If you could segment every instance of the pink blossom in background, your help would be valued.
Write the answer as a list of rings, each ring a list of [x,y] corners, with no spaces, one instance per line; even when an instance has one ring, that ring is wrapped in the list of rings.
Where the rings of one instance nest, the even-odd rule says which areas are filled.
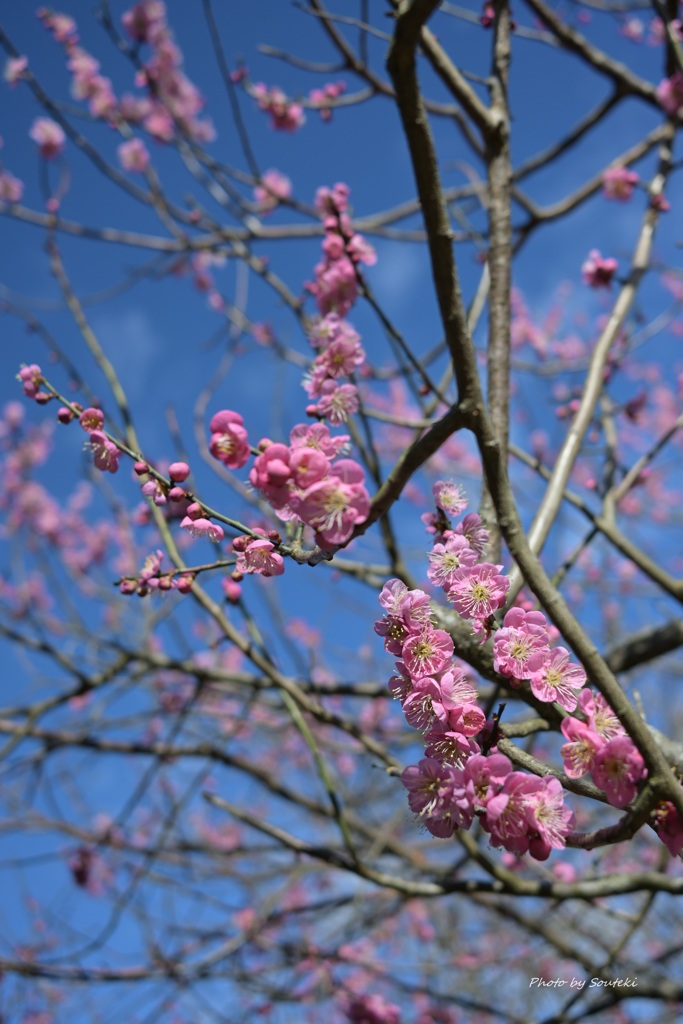
[[[6,62],[4,72],[4,80],[11,86],[15,86],[24,77],[24,73],[28,66],[28,59],[25,55],[16,58],[10,57]]]
[[[287,97],[285,93],[278,86],[268,87],[263,83],[256,83],[252,89],[252,94],[257,102],[259,109],[269,114],[271,128],[288,132],[293,132],[302,127],[306,120],[303,108],[301,104]]]
[[[271,169],[262,174],[261,183],[254,187],[254,200],[260,213],[266,213],[276,208],[280,201],[289,198],[292,193],[292,183],[288,177],[277,170]]]
[[[677,71],[669,78],[663,79],[658,86],[656,92],[657,99],[665,111],[670,114],[675,115],[683,105],[683,72]]]
[[[23,195],[24,186],[23,182],[15,177],[9,171],[0,171],[0,202],[11,203],[16,203],[20,202]]]
[[[135,138],[121,144],[117,150],[119,161],[124,170],[142,173],[147,170],[150,162],[150,155],[142,139]]]
[[[65,146],[66,136],[61,126],[49,118],[41,117],[35,119],[29,133],[30,138],[38,144],[41,156],[46,159],[54,159],[61,154]]]
[[[590,251],[588,259],[582,264],[582,276],[584,283],[594,288],[609,287],[613,277],[618,267],[618,262],[613,258],[603,258],[598,250],[595,249]]]
[[[638,174],[624,167],[610,168],[603,175],[603,196],[608,199],[614,199],[620,201],[627,201],[632,197],[635,187],[639,180]]]

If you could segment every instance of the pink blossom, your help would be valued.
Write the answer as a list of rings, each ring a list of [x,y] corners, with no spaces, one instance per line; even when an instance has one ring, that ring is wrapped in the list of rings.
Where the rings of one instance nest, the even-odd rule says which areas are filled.
[[[79,425],[89,434],[95,431],[101,430],[104,424],[104,416],[101,410],[93,407],[88,407],[82,411],[79,417]]]
[[[609,287],[613,277],[618,267],[618,262],[613,258],[603,258],[599,250],[595,249],[590,251],[588,259],[582,264],[582,277],[584,282],[594,288]]]
[[[402,656],[409,673],[413,679],[434,675],[443,669],[452,655],[454,647],[452,637],[445,631],[428,627],[419,634],[410,636],[403,645]]]
[[[604,742],[599,735],[586,724],[572,717],[563,718],[561,725],[561,732],[568,742],[563,745],[560,752],[563,759],[565,772],[571,778],[580,778],[589,771],[595,755]]]
[[[467,506],[467,501],[463,490],[461,486],[451,481],[446,481],[440,480],[435,482],[432,489],[436,506],[441,509],[449,515],[454,517],[459,515]]]
[[[566,837],[574,826],[574,816],[572,811],[564,805],[564,791],[558,779],[547,775],[541,781],[542,785],[526,797],[526,811],[528,825],[538,836],[543,844],[550,848],[560,849],[565,846]],[[543,856],[538,856],[542,851],[535,842],[535,837],[530,839],[530,853],[538,859],[546,859],[547,854]]]
[[[453,770],[447,765],[443,765],[435,759],[427,758],[420,761],[418,766],[411,766],[405,769],[401,776],[402,783],[409,792],[408,800],[411,810],[420,816],[431,833],[440,838],[449,838],[457,826],[452,817],[450,807],[450,799],[453,787]]]
[[[171,480],[176,483],[181,483],[186,480],[190,473],[190,467],[185,461],[171,463],[168,469],[168,473]]]
[[[587,718],[591,727],[603,740],[607,741],[625,734],[624,728],[612,709],[607,703],[606,699],[600,694],[595,694],[586,688],[578,696],[578,706]]]
[[[284,574],[284,559],[275,549],[275,545],[265,538],[250,540],[244,550],[239,553],[236,564],[237,571],[246,575],[255,573],[268,577]]]
[[[489,539],[489,532],[482,523],[481,519],[477,513],[470,513],[465,516],[461,522],[456,525],[455,530],[456,535],[463,535],[478,557],[482,556]]]
[[[5,80],[10,86],[14,86],[24,77],[24,73],[28,66],[28,58],[25,56],[20,56],[15,58],[11,57],[6,61],[4,72],[4,76]]]
[[[116,445],[106,437],[106,435],[100,430],[94,430],[89,435],[89,440],[85,446],[90,449],[93,455],[95,467],[102,471],[106,471],[113,473],[117,472],[119,465],[120,452]]]
[[[624,167],[617,167],[606,170],[603,175],[603,196],[607,199],[614,199],[620,201],[627,201],[632,197],[635,185],[639,182],[639,177],[637,173]]]
[[[358,412],[359,406],[358,390],[355,385],[349,384],[338,385],[333,379],[323,381],[319,392],[320,396],[317,404],[308,406],[306,410],[309,415],[315,415],[327,419],[334,427],[346,422],[349,416]]]
[[[570,654],[564,647],[557,647],[551,651],[541,667],[530,674],[530,681],[532,693],[540,700],[550,702],[555,701],[568,711],[573,711],[577,706],[577,696],[575,691],[580,689],[586,684],[586,674],[581,666],[569,663]]]
[[[352,998],[345,1009],[345,1016],[350,1024],[401,1024],[401,1010],[397,1005],[386,1001],[380,994],[374,993],[366,995],[357,995]]]
[[[224,530],[219,524],[215,523],[204,517],[193,519],[185,515],[180,524],[180,528],[188,531],[192,537],[207,537],[210,541],[219,542],[224,539]]]
[[[657,99],[662,107],[668,114],[675,115],[683,105],[683,72],[677,71],[669,78],[663,79],[658,86],[656,92]]]
[[[289,178],[277,170],[271,169],[262,174],[261,183],[254,187],[254,200],[260,213],[266,213],[276,208],[281,201],[290,197],[292,193],[292,184]]]
[[[529,845],[529,826],[527,817],[531,799],[543,789],[543,780],[518,771],[513,771],[507,776],[500,790],[492,792],[490,787],[485,801],[486,811],[482,824],[491,835],[491,843],[495,846],[502,846],[510,852],[521,854],[527,852]]]
[[[603,789],[610,803],[614,806],[622,808],[631,802],[637,792],[637,784],[646,773],[643,759],[628,736],[617,736],[602,746],[596,753],[591,764],[591,773],[596,785]]]
[[[305,122],[305,115],[301,104],[289,99],[279,87],[267,87],[262,83],[258,83],[253,86],[252,93],[257,102],[259,109],[269,114],[271,127],[277,130],[293,132],[302,127]]]
[[[136,4],[131,10],[124,12],[121,19],[125,29],[131,38],[140,42],[147,42],[154,29],[158,28],[165,20],[165,6],[162,0],[143,0]]]
[[[683,823],[674,805],[669,800],[658,805],[653,814],[653,826],[659,837],[673,857],[683,853]]]
[[[229,469],[238,469],[244,466],[250,457],[250,452],[247,433],[243,425],[243,419],[241,415],[231,410],[222,410],[212,417],[209,427],[211,434],[209,449],[214,458],[221,462]]]
[[[41,117],[35,119],[29,133],[30,138],[38,144],[41,156],[46,159],[53,159],[60,155],[64,147],[66,138],[63,130],[59,124],[48,118]]]
[[[370,509],[369,495],[364,485],[365,476],[361,467],[354,460],[346,459],[334,464],[327,478],[298,493],[293,494],[290,499],[290,505],[304,523],[313,527],[316,531],[318,544],[329,545],[343,544],[351,536],[354,527],[367,519]]]
[[[429,567],[427,571],[428,577],[433,584],[448,590],[454,581],[456,570],[462,566],[471,567],[476,563],[477,555],[462,535],[451,534],[444,542],[435,544],[429,554]]]
[[[298,424],[290,431],[290,444],[293,449],[306,446],[319,450],[330,459],[334,458],[344,452],[350,439],[348,435],[331,436],[328,426],[321,424]]]
[[[496,633],[493,650],[494,660],[494,669],[509,678],[520,680],[531,677],[532,673],[540,671],[549,654],[547,623],[544,615],[537,611],[525,611],[517,606],[506,612],[502,628]]]
[[[150,162],[150,155],[143,141],[137,137],[121,144],[117,150],[119,161],[124,170],[143,173],[147,170]]]
[[[469,567],[464,566],[455,571],[453,582],[448,592],[448,597],[461,617],[479,622],[486,620],[499,608],[503,605],[510,584],[509,577],[500,574],[503,566],[484,562]]]
[[[15,177],[9,171],[0,171],[0,202],[5,203],[16,203],[20,202],[23,195],[24,186],[23,182]]]

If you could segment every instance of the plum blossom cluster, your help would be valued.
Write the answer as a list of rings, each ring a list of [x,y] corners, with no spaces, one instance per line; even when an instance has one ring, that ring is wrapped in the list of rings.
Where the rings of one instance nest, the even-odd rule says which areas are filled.
[[[359,405],[357,387],[351,383],[341,383],[340,380],[354,373],[365,362],[365,352],[360,343],[360,337],[351,325],[335,312],[330,312],[314,324],[309,333],[311,344],[318,352],[303,385],[309,397],[318,401],[307,405],[306,414],[328,420],[334,426],[346,421],[348,416],[358,411]]]
[[[375,251],[360,234],[354,232],[348,215],[350,188],[344,183],[337,183],[332,188],[322,187],[316,192],[315,207],[323,221],[325,236],[323,243],[323,260],[315,266],[315,281],[307,284],[308,291],[314,296],[319,312],[324,316],[333,311],[344,317],[356,301],[358,294],[357,264],[375,265],[376,257]]]
[[[433,626],[428,595],[420,590],[410,590],[400,580],[389,580],[380,594],[380,602],[387,614],[375,624],[375,632],[384,637],[386,650],[399,657],[396,674],[389,682],[390,691],[400,700],[407,722],[424,735],[425,756],[417,765],[406,768],[401,777],[411,810],[420,817],[431,834],[440,838],[450,838],[457,829],[469,829],[476,818],[491,838],[491,844],[517,854],[529,853],[538,860],[545,860],[553,849],[562,848],[573,825],[573,813],[564,806],[562,785],[553,777],[539,778],[514,770],[509,759],[494,750],[484,754],[475,738],[481,735],[487,724],[483,713],[477,704],[477,692],[453,657],[453,641],[448,633]]]
[[[561,730],[566,742],[561,748],[566,774],[571,778],[579,778],[590,772],[596,785],[603,789],[609,802],[614,806],[622,808],[628,805],[636,795],[638,783],[647,775],[643,759],[614,713],[601,695],[585,690],[579,696],[578,705],[585,717],[584,721],[570,716],[562,721]]]
[[[282,200],[290,198],[292,191],[292,184],[289,178],[277,170],[271,169],[264,172],[258,185],[254,186],[254,201],[259,213],[266,214],[276,208]]]
[[[347,435],[332,437],[324,424],[300,424],[291,429],[289,445],[262,438],[258,446],[259,453],[249,474],[251,485],[260,491],[282,520],[296,519],[314,529],[316,543],[325,548],[344,543],[352,534],[354,527],[367,519],[371,507],[363,469],[355,460],[337,457],[344,451],[349,439]]]
[[[156,550],[147,557],[139,574],[135,577],[128,577],[122,580],[119,585],[120,592],[125,595],[136,594],[142,597],[154,592],[162,593],[177,590],[181,593],[189,593],[192,587],[194,575],[190,572],[177,575],[171,572],[163,572],[161,567],[164,556],[162,550]]]
[[[342,81],[328,82],[322,88],[311,90],[308,97],[310,105],[318,111],[322,121],[327,122],[331,120],[334,101],[346,90],[346,84]]]
[[[271,127],[277,130],[293,132],[302,127],[306,120],[303,107],[300,103],[288,97],[279,86],[269,87],[260,82],[254,84],[251,90],[251,94],[256,100],[259,109],[269,115]]]
[[[232,577],[235,582],[239,583],[245,574],[258,574],[268,577],[284,574],[284,560],[282,556],[276,549],[276,545],[281,543],[281,538],[277,531],[268,532],[258,527],[254,532],[260,535],[256,537],[246,536],[235,538],[232,543],[233,550],[238,554],[235,568]]]
[[[349,188],[343,183],[338,183],[331,188],[320,188],[316,195],[315,205],[324,222],[323,259],[315,266],[315,281],[307,283],[306,287],[315,298],[321,317],[309,330],[311,344],[318,352],[304,386],[310,399],[318,399],[307,407],[307,414],[325,419],[334,425],[344,422],[359,409],[358,391],[354,383],[342,382],[341,378],[350,376],[361,368],[366,360],[358,335],[345,318],[358,296],[357,263],[372,265],[376,260],[375,252],[360,234],[354,233],[348,214]]]
[[[553,849],[563,848],[574,823],[573,813],[565,806],[561,782],[550,774],[541,778],[513,769],[512,763],[491,744],[495,737],[476,703],[477,693],[453,658],[454,645],[450,634],[434,626],[428,595],[393,578],[383,588],[378,599],[387,614],[375,624],[375,632],[384,638],[385,649],[399,659],[388,688],[400,700],[407,723],[424,735],[425,758],[401,773],[410,806],[433,835],[447,839],[458,829],[469,829],[476,817],[494,845],[517,855],[525,853],[544,861]],[[589,772],[612,806],[624,808],[634,799],[647,772],[642,757],[605,698],[586,689],[586,673],[563,646],[551,646],[554,631],[541,611],[513,605],[498,626],[492,615],[504,605],[510,582],[500,566],[481,561],[489,537],[477,514],[469,514],[452,530],[448,516],[464,512],[467,506],[462,490],[451,481],[437,481],[433,488],[436,512],[422,517],[434,539],[427,573],[431,583],[442,588],[451,604],[485,641],[492,636],[493,668],[516,690],[525,680],[538,701],[557,703],[567,714],[560,727],[565,742],[561,750],[566,775],[574,780]],[[683,821],[668,800],[654,810],[651,824],[672,854],[683,853]],[[492,749],[484,753],[476,739],[484,735]]]
[[[211,121],[198,117],[204,106],[204,99],[182,70],[183,58],[167,23],[165,4],[160,0],[142,0],[121,16],[125,32],[138,46],[149,45],[151,53],[136,75],[135,85],[148,91],[147,97],[127,94],[117,98],[110,79],[101,74],[99,62],[86,50],[80,46],[76,23],[68,16],[42,8],[37,12],[42,24],[65,49],[68,68],[72,76],[71,92],[74,99],[87,102],[91,114],[112,124],[123,122],[140,125],[158,142],[171,142],[175,136],[178,127],[198,143],[212,141],[215,135]],[[119,147],[119,159],[126,170],[142,172],[149,163],[149,156],[142,140],[130,140]]]

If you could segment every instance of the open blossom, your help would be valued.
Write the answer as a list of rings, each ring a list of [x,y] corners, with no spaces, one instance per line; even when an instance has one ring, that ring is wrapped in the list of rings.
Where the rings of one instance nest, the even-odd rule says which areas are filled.
[[[561,731],[567,741],[561,748],[561,755],[563,759],[565,772],[570,778],[579,778],[586,774],[590,769],[595,755],[605,741],[587,724],[572,717],[566,717],[561,724]]]
[[[579,693],[578,702],[579,708],[586,716],[591,727],[605,742],[619,736],[625,735],[625,730],[615,713],[601,694],[595,694],[587,689]]]
[[[463,566],[473,566],[477,558],[476,552],[471,548],[467,540],[461,535],[451,534],[444,542],[435,544],[429,554],[429,567],[427,571],[428,577],[433,584],[448,590],[454,580],[456,570]]]
[[[499,608],[503,605],[510,583],[509,578],[501,574],[503,566],[483,562],[470,567],[464,566],[456,571],[453,582],[448,592],[448,598],[462,617],[479,622],[486,620]]]
[[[617,736],[601,747],[596,753],[591,765],[591,773],[596,785],[603,789],[610,803],[615,807],[624,808],[637,794],[637,784],[646,773],[643,759],[628,736]]]
[[[584,283],[594,288],[609,287],[613,277],[618,267],[618,262],[613,258],[603,258],[599,250],[595,249],[590,251],[588,259],[582,264],[582,276]]]
[[[441,509],[449,515],[454,517],[459,515],[467,506],[467,501],[463,490],[461,486],[451,481],[445,481],[439,480],[434,483],[432,490],[437,508]]]
[[[317,543],[327,545],[343,544],[351,536],[354,526],[367,520],[370,509],[369,495],[364,485],[365,475],[361,467],[353,460],[343,459],[332,466],[328,477],[299,493],[293,493],[290,499],[290,505],[303,522],[315,528]]]
[[[38,144],[41,156],[46,159],[54,159],[62,152],[66,139],[64,131],[59,124],[48,118],[41,117],[34,120],[29,134],[31,139]]]
[[[236,563],[236,569],[243,574],[258,574],[268,577],[284,574],[284,559],[275,549],[275,544],[264,538],[250,540],[244,549],[238,555]]]
[[[449,838],[458,826],[452,817],[450,808],[453,785],[453,771],[448,765],[444,765],[434,759],[426,758],[421,760],[417,766],[411,766],[405,769],[401,776],[401,782],[409,792],[408,800],[411,810],[422,817],[425,825],[432,834],[440,838]]]
[[[548,643],[547,621],[541,612],[533,611],[527,612],[515,606],[506,613],[502,628],[496,633],[493,652],[495,670],[507,677],[517,680],[529,678],[534,672],[540,671],[549,654]]]
[[[526,797],[526,813],[528,826],[535,835],[529,837],[529,851],[536,859],[543,860],[549,855],[551,849],[562,849],[566,844],[566,837],[574,826],[574,816],[572,811],[564,805],[564,791],[558,779],[550,776],[540,779],[541,785]]]
[[[478,557],[482,556],[489,539],[489,532],[483,524],[480,516],[476,513],[470,513],[465,516],[461,522],[456,525],[455,530],[456,535],[463,536],[467,541]]]
[[[418,678],[425,676],[432,676],[442,670],[452,656],[454,647],[452,638],[446,631],[428,628],[419,634],[410,636],[403,645],[402,656],[411,677]]]
[[[218,524],[212,522],[203,516],[195,519],[185,516],[180,523],[180,528],[188,531],[192,537],[207,537],[210,541],[218,542],[224,540],[224,529]]]
[[[339,385],[332,379],[327,379],[321,385],[319,391],[320,396],[317,404],[306,407],[306,412],[310,415],[319,416],[327,420],[334,426],[347,422],[349,416],[358,412],[359,404],[358,390],[355,385],[346,383]]]
[[[573,711],[577,706],[577,698],[576,691],[582,688],[586,682],[586,674],[581,666],[570,663],[570,654],[564,647],[558,647],[551,650],[541,667],[532,672],[530,676],[530,683],[532,692],[539,700],[551,702],[555,701],[568,711]]]
[[[635,186],[639,182],[639,177],[637,173],[624,167],[617,167],[606,170],[603,175],[603,196],[608,199],[614,199],[620,201],[627,201],[632,197]]]
[[[111,473],[115,473],[119,467],[120,452],[116,445],[108,439],[102,431],[98,430],[94,430],[89,435],[89,440],[85,445],[92,451],[95,467],[102,471],[107,471]]]

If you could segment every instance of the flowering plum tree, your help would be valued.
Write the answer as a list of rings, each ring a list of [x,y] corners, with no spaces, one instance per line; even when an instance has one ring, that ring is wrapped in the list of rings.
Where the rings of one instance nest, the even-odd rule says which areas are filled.
[[[444,0],[363,0],[342,4],[125,2],[72,0],[65,12],[8,5],[0,35],[5,54],[0,212],[3,218],[2,556],[0,630],[5,668],[2,704],[0,1019],[15,1023],[329,1021],[381,1024],[675,1021],[682,1011],[683,767],[681,678],[683,547],[680,543],[683,291],[676,212],[682,202],[677,146],[683,113],[683,31],[675,0],[595,0],[458,5]]]

